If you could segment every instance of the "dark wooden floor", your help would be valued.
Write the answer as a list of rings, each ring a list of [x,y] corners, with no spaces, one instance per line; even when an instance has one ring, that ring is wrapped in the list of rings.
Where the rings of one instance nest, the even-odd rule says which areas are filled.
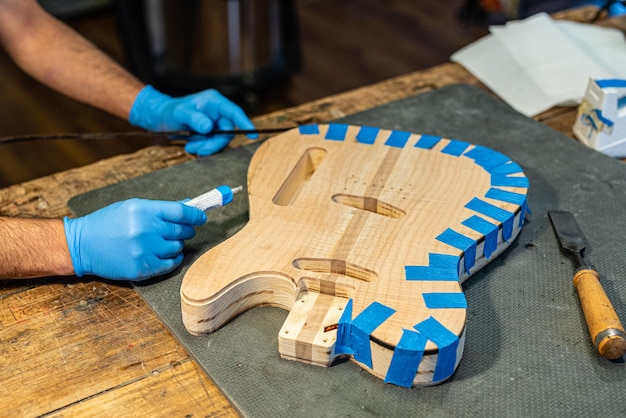
[[[251,113],[251,116],[302,103],[409,72],[446,62],[451,53],[486,33],[484,25],[463,25],[456,17],[464,0],[298,0],[297,5],[300,27],[303,68],[282,85],[272,90]],[[72,101],[38,84],[20,72],[4,54],[0,52],[0,110],[0,136],[35,133],[123,131],[131,128],[126,122]],[[152,144],[151,140],[116,141],[98,143],[63,141],[0,145],[0,188],[70,168],[84,165],[112,155],[131,152],[136,149]],[[121,42],[117,34],[114,14],[107,11],[69,21],[72,26],[117,60],[125,64],[125,56]]]

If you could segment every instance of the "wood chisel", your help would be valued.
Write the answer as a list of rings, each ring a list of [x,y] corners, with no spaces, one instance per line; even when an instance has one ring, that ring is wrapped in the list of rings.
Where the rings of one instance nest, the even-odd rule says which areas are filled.
[[[599,354],[608,359],[614,360],[623,356],[626,351],[626,333],[618,317],[599,280],[601,276],[584,260],[585,240],[583,234],[571,213],[567,211],[550,211],[548,214],[564,253],[571,257],[575,264],[576,270],[573,280],[574,286],[577,290],[591,339]]]

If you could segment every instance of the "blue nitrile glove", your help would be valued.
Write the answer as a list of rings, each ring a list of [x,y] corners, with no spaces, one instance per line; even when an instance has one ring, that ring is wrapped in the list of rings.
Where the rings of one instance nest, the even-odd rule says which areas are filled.
[[[231,130],[235,126],[243,130],[255,129],[253,124],[242,109],[213,88],[182,97],[174,98],[159,91],[148,85],[139,92],[131,109],[128,121],[133,125],[152,131],[169,131],[189,129],[201,134],[206,134],[216,129],[225,130]],[[185,151],[203,156],[212,154],[219,151],[225,147],[233,137],[232,135],[218,135],[209,137],[192,137],[185,147]],[[255,139],[257,135],[249,135],[250,139]]]
[[[198,209],[186,205],[181,202],[137,199],[131,199],[115,203],[83,217],[72,219],[64,217],[65,233],[75,273],[79,277],[86,275],[94,275],[105,278],[136,281],[173,271],[182,261],[184,240],[192,238],[195,234],[194,226],[205,224],[207,218],[205,213]]]

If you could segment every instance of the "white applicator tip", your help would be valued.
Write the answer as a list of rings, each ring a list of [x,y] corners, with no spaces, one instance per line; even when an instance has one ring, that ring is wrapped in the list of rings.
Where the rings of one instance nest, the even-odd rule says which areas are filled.
[[[232,202],[234,194],[243,190],[242,185],[235,188],[231,188],[225,184],[196,197],[184,203],[189,206],[195,207],[203,211],[222,206]]]

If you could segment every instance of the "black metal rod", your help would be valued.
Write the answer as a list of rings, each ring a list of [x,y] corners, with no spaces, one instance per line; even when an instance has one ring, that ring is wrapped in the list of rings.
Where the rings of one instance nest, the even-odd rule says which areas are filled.
[[[252,135],[278,133],[287,131],[294,128],[294,126],[289,127],[283,127],[246,130],[218,130],[212,131],[206,134],[202,134],[192,131],[186,130],[159,132],[143,131],[108,132],[98,133],[70,133],[48,134],[40,134],[9,136],[0,138],[0,144],[36,141],[63,140],[102,140],[123,139],[128,138],[132,139],[143,138],[165,138],[181,140],[196,136],[207,138],[218,135]]]

